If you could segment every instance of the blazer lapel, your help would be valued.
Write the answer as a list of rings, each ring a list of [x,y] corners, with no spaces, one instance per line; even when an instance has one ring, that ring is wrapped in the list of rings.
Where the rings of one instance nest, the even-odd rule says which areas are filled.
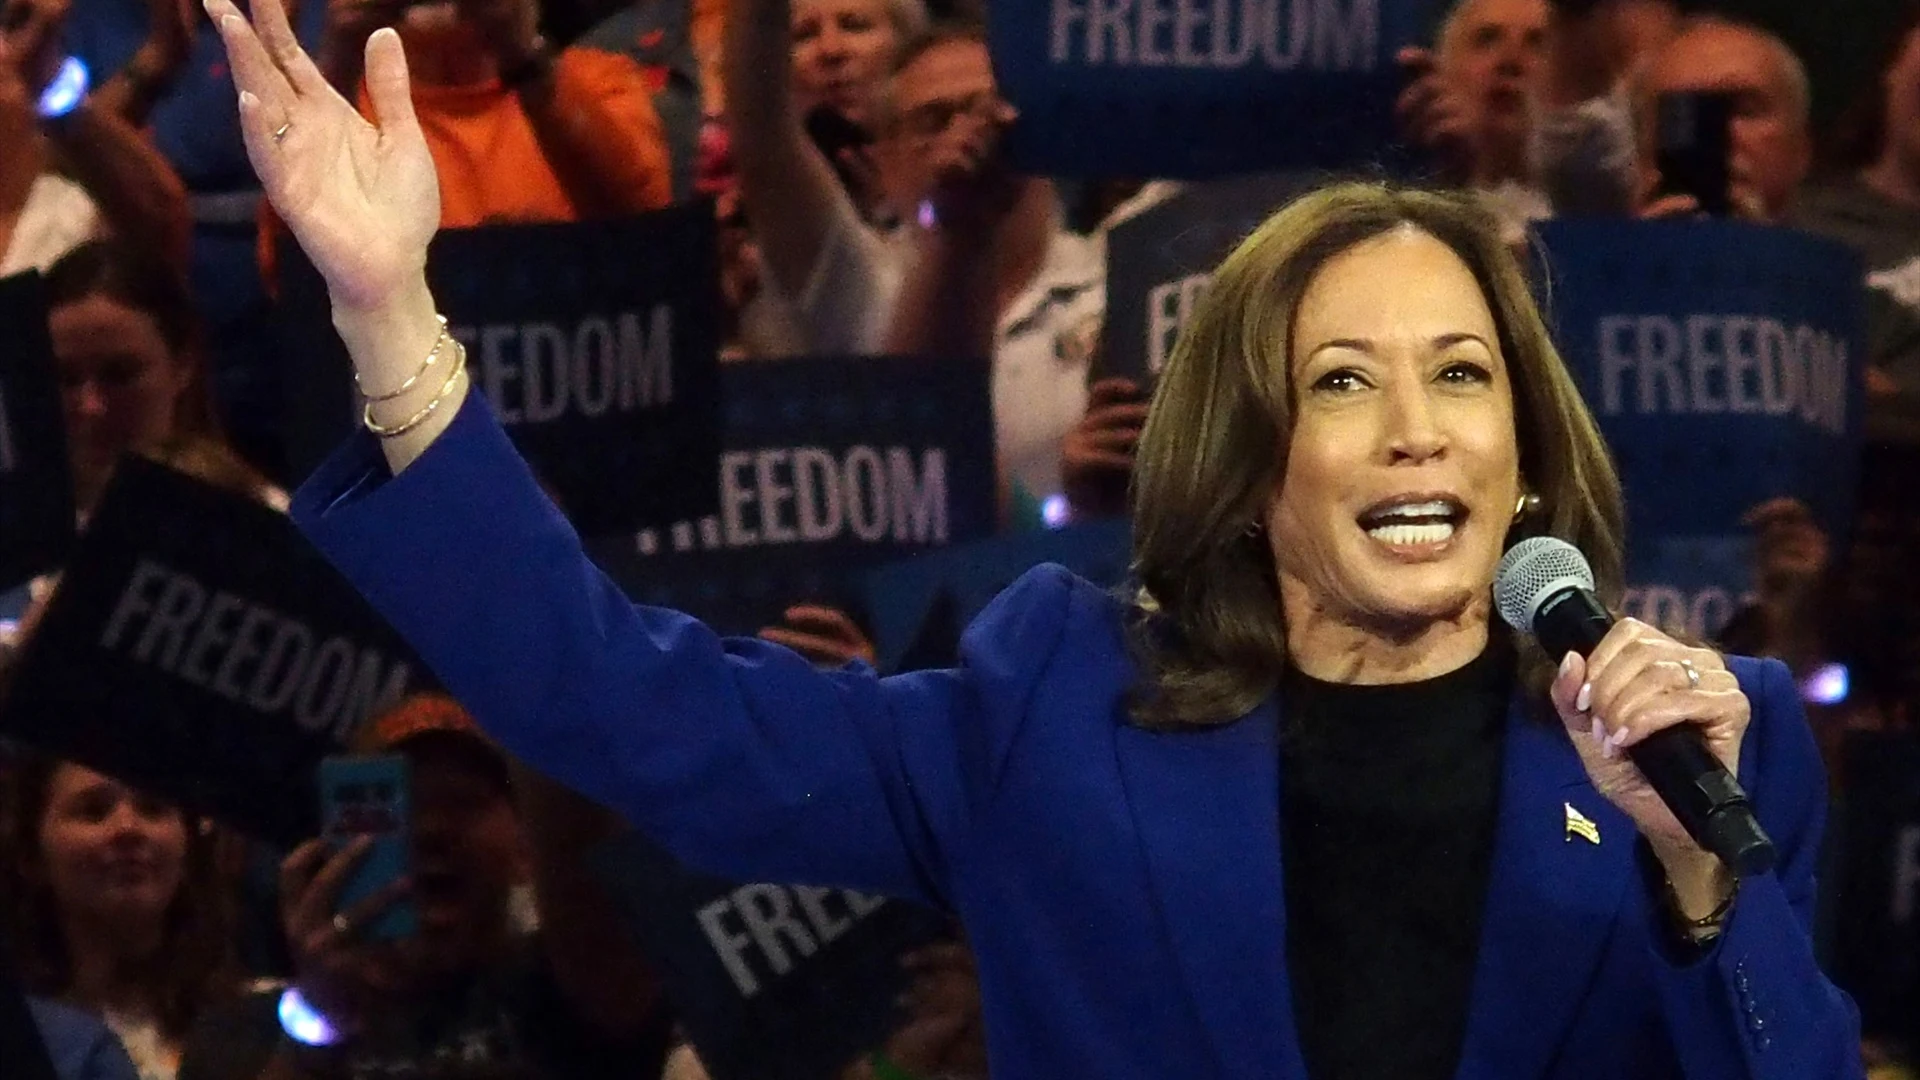
[[[1632,868],[1637,832],[1631,821],[1594,790],[1568,737],[1558,723],[1528,718],[1518,696],[1510,712],[1494,852],[1459,1077],[1544,1076],[1588,988],[1611,931]]]
[[[1155,733],[1123,726],[1118,739],[1120,766],[1162,914],[1189,993],[1226,1076],[1305,1079],[1286,974],[1284,903],[1279,824],[1278,712],[1271,699],[1257,710],[1227,727],[1194,733]]]

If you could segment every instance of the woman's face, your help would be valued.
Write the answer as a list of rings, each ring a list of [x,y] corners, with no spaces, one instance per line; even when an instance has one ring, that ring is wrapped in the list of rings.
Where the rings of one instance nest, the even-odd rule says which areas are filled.
[[[153,317],[97,294],[56,307],[50,312],[49,325],[62,394],[69,449],[76,485],[85,498],[97,493],[121,453],[160,446],[174,431],[180,398],[189,380],[185,364],[172,352]]]
[[[85,922],[126,927],[158,924],[179,891],[184,878],[188,843],[188,824],[179,810],[79,765],[63,764],[53,773],[39,831],[40,850],[49,888],[64,913],[87,916]]]
[[[1425,232],[1404,228],[1360,244],[1326,262],[1302,296],[1289,345],[1295,418],[1285,477],[1268,513],[1268,531],[1291,618],[1297,604],[1339,623],[1397,635],[1449,620],[1485,617],[1491,580],[1519,497],[1518,457],[1511,382],[1492,313],[1469,267],[1448,247]]]
[[[884,0],[801,0],[795,5],[792,23],[793,79],[804,109],[827,104],[858,124],[869,124],[873,106],[902,43]]]

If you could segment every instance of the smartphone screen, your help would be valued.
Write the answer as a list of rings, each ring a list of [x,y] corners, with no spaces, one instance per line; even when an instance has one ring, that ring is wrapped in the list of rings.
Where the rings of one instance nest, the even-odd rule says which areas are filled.
[[[1731,94],[1712,92],[1685,92],[1660,95],[1657,105],[1657,161],[1661,195],[1687,195],[1695,199],[1703,213],[1713,216],[1728,216],[1731,211],[1730,169],[1732,156],[1731,129],[1734,100]]]
[[[323,838],[336,851],[362,836],[372,837],[372,846],[343,885],[335,905],[338,912],[350,911],[362,900],[407,875],[411,868],[411,805],[408,763],[402,755],[329,756],[320,763],[319,776]],[[410,900],[401,900],[359,929],[361,935],[370,940],[391,940],[412,935],[417,929],[417,912]]]

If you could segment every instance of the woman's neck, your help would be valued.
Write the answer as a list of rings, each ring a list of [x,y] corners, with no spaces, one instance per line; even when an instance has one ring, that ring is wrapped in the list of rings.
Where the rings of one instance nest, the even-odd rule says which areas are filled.
[[[1385,684],[1415,682],[1440,676],[1463,667],[1481,654],[1488,644],[1491,596],[1473,599],[1458,615],[1399,626],[1385,622],[1368,625],[1330,610],[1323,602],[1304,595],[1304,588],[1283,578],[1281,590],[1290,663],[1301,673],[1324,682],[1347,684]]]
[[[92,1010],[109,1010],[139,1016],[152,1015],[157,1005],[152,989],[155,975],[154,966],[163,933],[159,927],[137,930],[115,923],[101,923],[69,918],[63,928],[70,961],[71,977],[66,993],[74,1001]]]

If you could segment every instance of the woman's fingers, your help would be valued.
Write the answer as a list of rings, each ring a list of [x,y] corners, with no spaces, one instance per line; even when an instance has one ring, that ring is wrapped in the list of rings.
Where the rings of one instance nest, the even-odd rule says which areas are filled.
[[[265,190],[271,195],[278,194],[283,184],[284,162],[280,153],[279,141],[273,135],[287,122],[288,112],[283,108],[269,106],[251,91],[242,89],[238,102],[238,114],[243,137],[250,161]]]
[[[1585,684],[1587,668],[1586,659],[1577,653],[1569,652],[1563,659],[1549,688],[1550,698],[1563,720],[1571,726],[1584,730],[1587,723],[1584,709],[1579,705],[1580,689]]]
[[[1091,447],[1109,450],[1130,450],[1140,437],[1141,429],[1137,426],[1115,426],[1089,429],[1083,433],[1085,440]]]
[[[1145,404],[1122,403],[1100,405],[1089,410],[1083,421],[1086,426],[1094,428],[1125,428],[1137,431],[1145,422],[1148,408]]]
[[[345,927],[347,937],[354,936],[395,905],[406,900],[411,894],[411,881],[403,878],[389,883],[338,914]],[[329,928],[338,933],[341,927],[340,923],[329,918]]]
[[[366,42],[365,77],[369,95],[383,140],[399,137],[418,137],[418,123],[411,97],[409,73],[401,41],[396,31],[389,27],[376,31]]]
[[[338,893],[348,876],[372,848],[372,838],[360,835],[326,862],[308,883],[306,890],[295,902],[294,921],[301,927],[314,928],[331,922]]]
[[[1610,741],[1616,752],[1624,751],[1666,728],[1684,725],[1695,725],[1711,741],[1736,740],[1748,716],[1745,696],[1737,690],[1656,696],[1629,714],[1622,724],[1614,728]],[[1737,773],[1737,760],[1723,760],[1730,773]]]
[[[331,93],[332,89],[313,61],[302,47],[288,21],[282,0],[250,0],[253,23],[258,39],[297,92],[301,95]]]
[[[324,840],[314,839],[306,842],[294,849],[282,862],[279,874],[278,887],[283,905],[288,905],[305,893],[312,879],[327,858],[328,848]]]
[[[1102,406],[1126,403],[1138,403],[1145,396],[1137,383],[1130,378],[1115,376],[1097,380],[1089,389],[1089,413],[1095,411]],[[1145,408],[1142,404],[1142,415]]]
[[[279,111],[289,108],[297,96],[292,85],[276,64],[253,29],[228,0],[209,0],[208,10],[223,41],[236,86],[244,95],[250,93],[261,103]]]

